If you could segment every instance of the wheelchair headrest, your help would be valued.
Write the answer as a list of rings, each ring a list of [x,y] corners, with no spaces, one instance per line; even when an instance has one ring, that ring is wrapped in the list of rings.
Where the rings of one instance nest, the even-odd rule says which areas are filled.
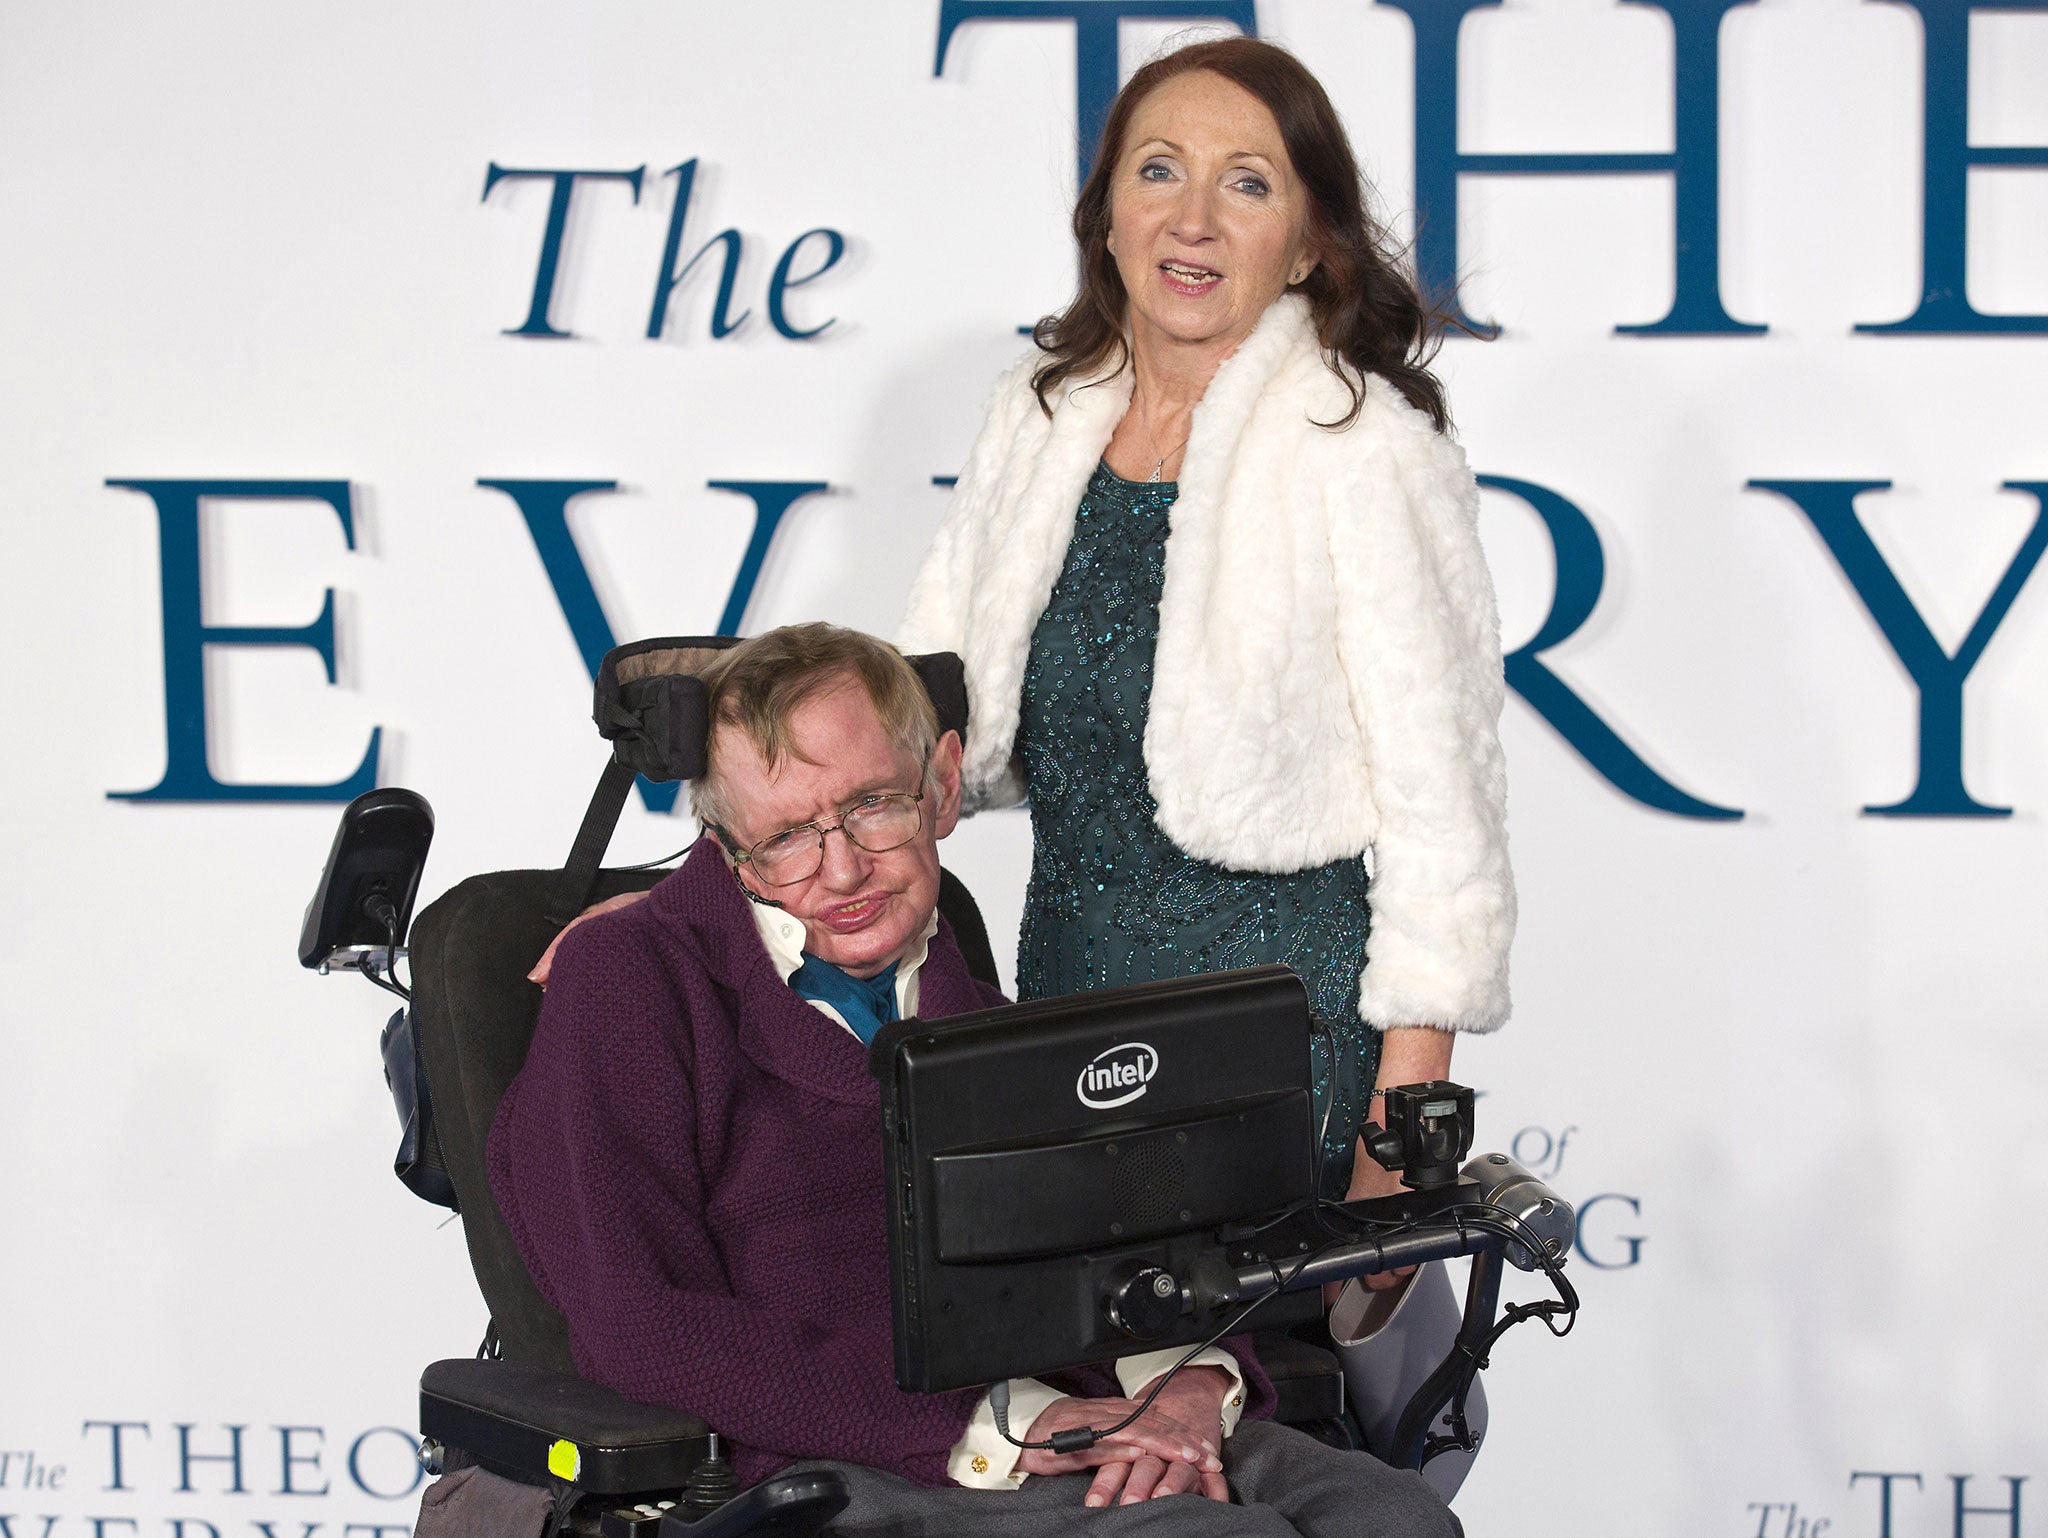
[[[595,682],[593,716],[600,735],[612,743],[614,761],[653,781],[687,781],[701,776],[706,769],[710,728],[709,693],[700,675],[720,652],[740,643],[736,636],[652,638],[617,647],[605,656]],[[952,730],[965,735],[969,711],[962,659],[950,652],[909,657],[935,707],[941,732]]]

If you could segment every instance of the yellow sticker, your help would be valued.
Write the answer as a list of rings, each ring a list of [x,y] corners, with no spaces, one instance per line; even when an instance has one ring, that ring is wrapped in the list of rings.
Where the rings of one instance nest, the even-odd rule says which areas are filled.
[[[575,1482],[580,1475],[581,1463],[580,1449],[572,1442],[565,1440],[556,1440],[550,1447],[547,1460],[548,1469],[551,1474],[566,1481]]]

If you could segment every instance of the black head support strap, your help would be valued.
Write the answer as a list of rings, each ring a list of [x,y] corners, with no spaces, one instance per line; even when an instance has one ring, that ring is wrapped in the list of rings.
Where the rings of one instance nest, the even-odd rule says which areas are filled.
[[[709,693],[700,675],[721,652],[740,643],[736,636],[652,638],[617,647],[604,657],[594,686],[593,718],[600,734],[612,744],[612,757],[597,787],[564,868],[564,901],[570,914],[583,908],[636,774],[660,782],[692,780],[706,772],[711,724]],[[963,662],[949,652],[909,657],[935,707],[941,732],[952,730],[965,737],[969,709]]]

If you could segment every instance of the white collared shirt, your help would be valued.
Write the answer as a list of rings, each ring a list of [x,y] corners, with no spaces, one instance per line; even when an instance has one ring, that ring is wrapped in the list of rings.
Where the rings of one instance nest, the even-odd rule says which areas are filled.
[[[989,1399],[985,1394],[966,1430],[949,1455],[948,1474],[958,1484],[972,1488],[1014,1489],[1029,1475],[1015,1469],[1022,1451],[1000,1434]],[[763,943],[785,985],[802,965],[806,932],[803,922],[783,909],[754,902],[749,904]],[[899,1017],[908,1019],[918,1011],[920,972],[939,923],[936,909],[898,964],[895,979]],[[1022,1438],[1039,1415],[1064,1394],[1037,1379],[1011,1379],[1007,1419],[1012,1435]],[[1172,1348],[1120,1358],[1114,1366],[1126,1397],[1137,1399],[1154,1378],[1172,1366],[1186,1348]],[[1216,1366],[1233,1378],[1222,1408],[1222,1433],[1227,1438],[1235,1429],[1244,1401],[1242,1372],[1235,1358],[1225,1351],[1212,1347],[1193,1357],[1188,1366]],[[856,1036],[839,1011],[821,1000],[805,1001]]]
[[[802,967],[806,930],[802,921],[781,908],[750,901],[757,931],[784,984]],[[907,1019],[916,1014],[920,995],[920,970],[928,955],[930,941],[937,931],[938,916],[936,908],[897,965],[895,980],[898,1017]],[[812,1006],[851,1032],[852,1028],[835,1008],[820,1000],[806,999]]]

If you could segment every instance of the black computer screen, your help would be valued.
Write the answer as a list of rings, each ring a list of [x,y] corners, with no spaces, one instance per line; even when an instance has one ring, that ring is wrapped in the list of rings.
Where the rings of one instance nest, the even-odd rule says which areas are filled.
[[[905,1390],[940,1391],[1204,1339],[1216,1322],[1191,1318],[1142,1342],[1117,1329],[1104,1307],[1105,1286],[1133,1265],[1157,1265],[1181,1276],[1196,1257],[1230,1249],[1230,1232],[1285,1212],[1312,1196],[1315,1176],[1310,1007],[1300,978],[1277,965],[1009,1006],[937,1022],[905,1021],[884,1029],[870,1052],[881,1085],[890,1174],[890,1223],[898,1382]],[[1318,1311],[1314,1293],[1277,1298],[1262,1306],[1257,1323],[1280,1323]]]

